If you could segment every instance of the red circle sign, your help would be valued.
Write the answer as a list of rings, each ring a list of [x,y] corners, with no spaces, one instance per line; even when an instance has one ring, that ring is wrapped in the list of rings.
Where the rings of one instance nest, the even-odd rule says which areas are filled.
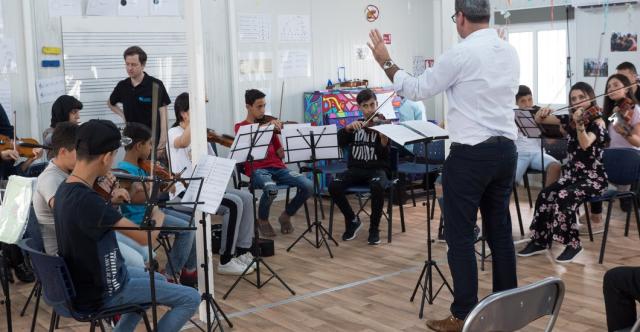
[[[365,12],[367,21],[369,22],[373,22],[377,20],[379,16],[379,10],[377,6],[373,5],[368,5],[366,8]]]

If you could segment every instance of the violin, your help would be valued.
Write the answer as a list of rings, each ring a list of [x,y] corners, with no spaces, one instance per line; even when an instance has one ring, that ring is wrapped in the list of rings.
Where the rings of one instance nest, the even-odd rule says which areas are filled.
[[[357,120],[364,122],[363,127],[364,129],[372,127],[379,125],[387,124],[391,124],[393,120],[387,119],[386,119],[384,115],[380,113],[375,113],[372,117],[368,119],[364,119],[364,118]]]
[[[585,125],[586,125],[592,121],[602,117],[603,113],[601,108],[597,106],[592,106],[586,109],[583,109],[582,118],[581,122]],[[576,124],[572,117],[571,125],[572,129],[576,127]]]
[[[30,138],[25,138],[21,139],[15,139],[15,148],[21,157],[31,158],[35,157],[35,153],[33,151],[34,148],[43,148],[48,149],[48,147],[40,145],[36,139]],[[14,149],[14,140],[4,135],[0,135],[0,151]]]
[[[107,201],[111,201],[112,195],[115,189],[120,188],[120,183],[116,177],[111,172],[106,175],[98,177],[94,183],[93,188],[101,197]]]
[[[153,174],[163,180],[172,180],[175,178],[179,178],[179,174],[177,175],[172,173],[162,166],[157,163],[153,165]],[[138,167],[144,170],[147,174],[151,174],[152,164],[150,160],[138,160]],[[168,189],[170,183],[164,183],[160,190],[164,190],[163,191]],[[186,188],[188,186],[184,180],[180,180]]]
[[[256,122],[257,123],[261,126],[269,124],[272,121],[277,120],[279,121],[277,117],[271,115],[267,115],[265,114],[261,119],[257,119]],[[295,124],[298,122],[292,121],[281,121],[282,124]],[[278,128],[274,128],[274,132],[278,134],[280,133],[280,129]]]
[[[630,123],[632,119],[635,107],[635,103],[629,98],[625,98],[617,102],[612,115],[609,120],[613,122],[615,126],[619,127],[624,131],[626,136],[631,135],[633,128]]]
[[[219,144],[228,148],[230,148],[235,140],[234,136],[229,135],[225,134],[220,135],[215,132],[215,131],[211,129],[207,129],[207,141],[211,143],[211,142]]]

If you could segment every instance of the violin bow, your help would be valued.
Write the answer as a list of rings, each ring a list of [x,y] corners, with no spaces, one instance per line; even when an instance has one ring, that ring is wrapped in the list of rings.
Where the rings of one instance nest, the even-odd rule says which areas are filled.
[[[285,86],[285,82],[283,79],[282,83],[281,92],[280,104],[280,108],[278,117],[281,121],[282,117],[283,104],[284,92]]]
[[[364,125],[368,124],[377,114],[379,114],[380,109],[391,99],[395,96],[396,96],[396,92],[394,91],[393,91],[390,96],[389,96],[381,103],[373,114],[367,119],[365,121],[363,124]]]
[[[634,86],[639,86],[640,82],[636,81],[636,82],[620,88],[598,95],[597,95],[593,98],[588,99],[580,102],[580,103],[587,102],[591,102],[603,96],[606,96],[614,92],[633,87]],[[574,107],[570,105],[563,107],[553,111],[551,114],[555,115],[562,111],[566,109],[568,109]]]
[[[17,142],[16,123],[17,125],[16,119],[17,119],[16,115],[16,111],[14,109],[13,114],[13,147],[14,151],[17,151]]]

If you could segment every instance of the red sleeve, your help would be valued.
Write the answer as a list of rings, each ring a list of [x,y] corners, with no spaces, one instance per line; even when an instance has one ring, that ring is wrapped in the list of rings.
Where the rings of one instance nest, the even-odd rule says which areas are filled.
[[[282,148],[282,145],[280,140],[277,134],[274,133],[272,137],[272,143],[276,152],[281,148]]]

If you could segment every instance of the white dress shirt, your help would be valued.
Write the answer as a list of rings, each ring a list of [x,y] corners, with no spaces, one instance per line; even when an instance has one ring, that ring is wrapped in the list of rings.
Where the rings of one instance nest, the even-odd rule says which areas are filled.
[[[512,140],[517,139],[517,128],[514,121],[513,103],[519,86],[519,60],[516,50],[507,42],[499,38],[495,29],[488,28],[476,31],[441,55],[432,68],[429,68],[418,77],[413,77],[402,70],[396,72],[394,76],[394,88],[399,95],[414,100],[423,100],[445,91],[449,102],[449,109],[446,119],[447,128],[451,141],[463,144],[476,145],[493,136],[503,136]]]

